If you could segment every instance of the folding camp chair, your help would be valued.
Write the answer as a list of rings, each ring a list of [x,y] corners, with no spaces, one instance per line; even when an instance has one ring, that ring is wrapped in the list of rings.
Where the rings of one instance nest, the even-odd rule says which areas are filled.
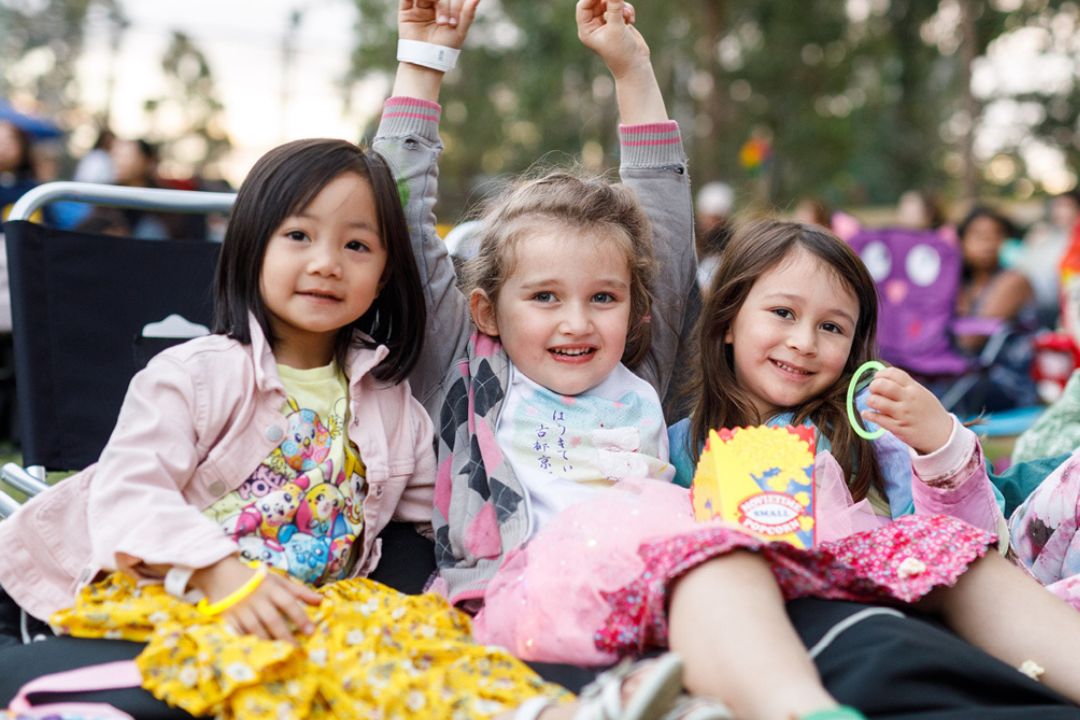
[[[1008,324],[994,318],[957,318],[954,310],[961,280],[961,251],[955,238],[935,231],[900,228],[860,229],[847,240],[863,260],[875,282],[879,294],[878,345],[883,359],[910,372],[937,392],[946,409],[959,410],[981,381],[985,381],[995,364],[1001,362],[1006,344],[1017,332]],[[959,351],[952,340],[959,335],[983,335],[987,339],[980,353],[973,357]],[[1030,423],[1030,416],[1038,415],[1039,407],[1019,412],[994,413],[1009,416],[1008,431],[1018,424]]]
[[[4,226],[11,298],[17,404],[24,469],[11,462],[2,469],[0,479],[28,496],[45,488],[45,470],[78,470],[96,461],[114,426],[130,379],[158,350],[209,331],[212,308],[212,279],[221,245],[204,240],[149,240],[89,234],[52,228],[26,220],[41,206],[59,200],[75,200],[108,206],[191,213],[229,212],[234,194],[121,187],[60,181],[40,186],[18,200]],[[9,515],[18,505],[11,497],[0,498],[0,516]]]

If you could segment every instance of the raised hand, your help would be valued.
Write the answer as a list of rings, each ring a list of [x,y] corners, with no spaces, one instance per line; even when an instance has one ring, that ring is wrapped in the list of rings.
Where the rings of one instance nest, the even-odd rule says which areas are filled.
[[[416,40],[459,49],[463,44],[469,29],[475,17],[476,9],[480,0],[401,0],[399,5],[398,20],[399,39]]]
[[[616,79],[650,62],[650,50],[643,37],[633,25],[636,19],[634,7],[623,0],[578,0],[576,7],[576,19],[579,38],[585,46],[597,53],[603,60]]]
[[[953,427],[953,419],[934,395],[903,370],[893,367],[878,372],[869,386],[868,409],[861,413],[862,417],[883,427],[921,454],[928,454],[942,448],[949,440]]]
[[[634,8],[623,0],[578,0],[576,7],[576,19],[579,37],[584,45],[600,55],[614,78],[621,123],[632,125],[663,122],[668,120],[666,108],[651,64],[649,47],[643,37],[634,26],[636,19]]]

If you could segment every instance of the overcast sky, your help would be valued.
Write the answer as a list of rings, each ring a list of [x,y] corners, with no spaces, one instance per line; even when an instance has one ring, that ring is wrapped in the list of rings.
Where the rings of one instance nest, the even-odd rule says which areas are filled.
[[[142,107],[144,99],[160,94],[160,61],[174,29],[187,33],[209,60],[225,110],[228,129],[237,150],[226,171],[232,180],[239,180],[258,156],[283,140],[312,136],[336,136],[357,140],[363,125],[372,115],[386,84],[359,93],[359,105],[345,118],[337,85],[347,67],[355,16],[353,4],[339,0],[161,0],[123,0],[131,24],[123,38],[112,109],[116,132],[126,137],[148,134]],[[104,105],[108,61],[106,25],[94,22],[88,27],[89,41],[81,78],[87,99],[95,110]],[[282,104],[282,48],[292,10],[301,9],[303,18],[295,43],[295,58],[288,84],[288,104]]]

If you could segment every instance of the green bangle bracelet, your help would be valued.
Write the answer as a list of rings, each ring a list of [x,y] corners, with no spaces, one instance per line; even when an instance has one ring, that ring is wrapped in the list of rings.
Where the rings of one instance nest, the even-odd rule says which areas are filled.
[[[868,371],[877,371],[884,370],[885,366],[880,362],[872,360],[864,363],[855,371],[848,388],[846,406],[849,422],[857,435],[868,440],[873,440],[885,434],[885,429],[881,427],[874,431],[868,431],[862,427],[857,418],[854,406],[854,400],[858,379]]]

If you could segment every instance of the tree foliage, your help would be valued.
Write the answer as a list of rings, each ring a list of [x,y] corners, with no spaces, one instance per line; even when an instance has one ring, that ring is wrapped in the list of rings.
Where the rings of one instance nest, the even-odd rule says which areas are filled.
[[[840,205],[892,202],[905,188],[930,188],[953,196],[1014,191],[1025,182],[1025,162],[1034,147],[1059,149],[1075,176],[1080,159],[1077,131],[1080,106],[1080,9],[1076,0],[694,0],[653,2],[637,2],[638,25],[653,49],[653,61],[671,114],[681,124],[696,183],[722,178],[737,186],[743,204],[785,208],[806,195]],[[447,149],[443,165],[443,208],[451,218],[483,193],[488,179],[525,170],[536,162],[564,162],[569,156],[596,170],[616,165],[617,139],[613,85],[600,61],[578,43],[573,20],[573,0],[485,0],[459,69],[447,77],[442,130]],[[104,13],[117,34],[124,30],[123,0],[0,0],[0,97],[17,90],[36,99],[43,111],[68,123],[83,99],[74,74],[88,21]],[[181,123],[159,139],[187,149],[184,155],[212,160],[228,149],[212,69],[189,37],[177,34],[162,61],[166,80],[160,95],[148,101],[147,110],[159,121],[180,116]],[[1065,81],[1054,85],[1033,77],[1030,86],[973,92],[972,71],[1000,43],[1025,32],[1036,38],[1042,51],[1070,65]],[[343,104],[352,97],[351,85],[374,74],[393,72],[397,3],[382,0],[336,0],[356,7],[355,42],[342,92]],[[975,147],[973,137],[1003,113],[1019,117],[1011,135],[993,148]],[[1016,173],[983,172],[994,155],[1012,159]],[[745,150],[752,139],[754,151],[770,150],[761,163]]]
[[[0,0],[0,98],[20,93],[34,97],[39,113],[58,120],[65,129],[72,130],[78,122],[108,123],[108,108],[103,109],[95,119],[85,108],[85,99],[77,81],[76,64],[84,49],[86,28],[92,18],[104,19],[110,30],[112,49],[115,53],[129,23],[120,0]],[[147,139],[164,143],[165,155],[196,171],[221,158],[232,147],[222,122],[224,107],[216,91],[212,69],[199,48],[184,33],[173,33],[161,61],[161,70],[165,80],[160,94],[145,101],[144,107],[154,131],[147,133]]]
[[[799,0],[682,0],[681,2],[637,2],[638,25],[653,49],[653,59],[671,115],[681,123],[696,183],[723,178],[739,187],[743,201],[784,208],[802,196],[815,196],[837,204],[892,202],[905,188],[919,187],[959,194],[970,129],[977,122],[987,99],[969,96],[971,58],[982,56],[997,37],[1021,27],[1058,22],[1060,15],[1077,12],[1074,3],[1036,0],[990,3],[979,0]],[[582,158],[586,165],[613,166],[617,149],[612,87],[602,66],[576,39],[571,0],[538,3],[500,2],[485,2],[458,70],[447,78],[443,127],[448,148],[443,176],[454,212],[477,182],[494,174],[519,172],[551,150]],[[358,8],[357,41],[352,60],[352,79],[394,68],[395,6],[382,0],[353,0]],[[1073,164],[1080,160],[1074,139],[1080,92],[1075,86],[1059,97],[1020,98],[1049,104],[1043,122],[1031,131],[1066,149]],[[750,168],[740,161],[740,150],[751,137],[771,147],[771,157]],[[964,53],[964,10],[972,12],[971,54]]]
[[[46,0],[39,2],[24,1],[0,3],[0,55],[7,72],[0,72],[0,97],[11,95],[16,85],[11,76],[13,70],[24,76],[18,83],[19,89],[32,93],[48,110],[59,111],[79,98],[75,82],[75,62],[83,50],[83,29],[89,12],[94,6],[101,6],[107,12],[119,12],[116,0]],[[33,56],[39,70],[19,68],[20,64]]]
[[[144,107],[151,119],[150,126],[160,129],[166,136],[154,139],[169,141],[200,176],[205,167],[219,160],[232,146],[224,129],[222,118],[224,106],[218,96],[211,68],[205,56],[185,33],[173,32],[169,45],[162,59],[162,68],[165,78],[162,94],[146,100]],[[172,122],[165,121],[161,116],[175,118]]]

